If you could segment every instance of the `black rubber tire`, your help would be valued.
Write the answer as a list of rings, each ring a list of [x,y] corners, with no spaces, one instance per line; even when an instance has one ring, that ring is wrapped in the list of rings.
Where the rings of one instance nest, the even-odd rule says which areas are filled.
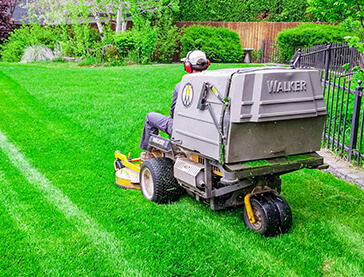
[[[279,233],[279,221],[280,223],[279,213],[275,206],[273,201],[269,197],[265,197],[264,195],[260,194],[251,198],[251,203],[254,214],[256,221],[255,223],[250,223],[246,210],[245,205],[244,208],[243,217],[245,225],[249,228],[254,230],[267,237],[274,236]]]
[[[280,222],[279,227],[279,232],[282,233],[287,233],[290,229],[292,225],[292,213],[290,207],[287,202],[281,195],[277,194],[270,194],[268,197],[272,200],[275,206],[279,213]]]
[[[173,174],[173,168],[174,164],[172,160],[167,158],[152,158],[143,162],[140,171],[140,185],[141,191],[144,197],[149,200],[156,203],[160,204],[164,204],[172,202],[178,200],[180,196],[184,193],[184,189],[179,185]]]

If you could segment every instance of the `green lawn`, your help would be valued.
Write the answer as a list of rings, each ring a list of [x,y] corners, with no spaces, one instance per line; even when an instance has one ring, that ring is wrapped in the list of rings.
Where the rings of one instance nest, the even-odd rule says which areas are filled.
[[[364,276],[364,191],[353,185],[316,170],[302,170],[283,176],[282,194],[291,206],[293,215],[293,226],[289,233],[279,237],[266,238],[246,228],[243,223],[241,209],[216,212],[186,196],[174,204],[158,205],[144,199],[139,191],[124,190],[115,185],[113,166],[115,149],[135,156],[139,154],[138,146],[145,115],[152,110],[168,114],[174,85],[181,79],[183,72],[181,65],[158,65],[103,68],[79,68],[72,64],[33,64],[25,65],[0,63],[0,276],[240,276]],[[228,65],[212,65],[212,69],[225,67]]]

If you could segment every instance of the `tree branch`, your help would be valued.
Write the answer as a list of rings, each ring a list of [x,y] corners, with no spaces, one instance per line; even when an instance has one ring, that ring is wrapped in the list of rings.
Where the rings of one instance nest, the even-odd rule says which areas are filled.
[[[364,18],[362,15],[360,18],[360,23],[363,28],[364,28]],[[358,12],[362,12],[362,10],[360,6],[360,4],[358,4],[357,7]]]
[[[341,14],[337,13],[340,17],[342,21],[343,22],[350,28],[354,30],[364,36],[364,33],[352,26],[347,23],[343,18]]]

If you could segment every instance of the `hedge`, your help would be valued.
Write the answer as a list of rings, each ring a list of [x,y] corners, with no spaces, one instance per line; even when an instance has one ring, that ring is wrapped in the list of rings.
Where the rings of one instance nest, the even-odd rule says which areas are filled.
[[[252,21],[259,21],[263,20],[270,21],[286,22],[305,21],[312,21],[317,19],[311,17],[306,11],[308,5],[307,0],[234,0],[180,0],[179,16],[176,20],[183,21],[225,21],[229,22]]]
[[[243,58],[244,53],[240,41],[240,39],[237,33],[226,28],[221,27],[217,28],[206,26],[200,26],[194,25],[184,29],[183,35],[181,39],[182,47],[181,56],[185,56],[187,52],[192,50],[197,49],[204,51],[209,59],[213,62],[229,63],[230,62],[241,62]]]
[[[324,44],[328,42],[340,42],[345,40],[343,37],[353,35],[342,27],[340,26],[306,23],[293,28],[284,30],[279,33],[277,37],[277,42],[279,43],[280,51],[280,58],[284,60],[290,60],[294,54],[296,50],[300,47],[308,47],[310,46]]]

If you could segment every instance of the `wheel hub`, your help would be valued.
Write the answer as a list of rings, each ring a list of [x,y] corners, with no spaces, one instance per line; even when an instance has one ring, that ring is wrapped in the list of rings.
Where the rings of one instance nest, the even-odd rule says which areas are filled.
[[[260,230],[262,227],[262,214],[255,208],[253,208],[254,218],[255,216],[255,221],[256,222],[252,223],[252,225],[255,230]]]
[[[153,180],[152,174],[148,168],[146,168],[143,170],[141,184],[143,186],[145,195],[148,199],[151,199],[153,196],[154,191]]]

